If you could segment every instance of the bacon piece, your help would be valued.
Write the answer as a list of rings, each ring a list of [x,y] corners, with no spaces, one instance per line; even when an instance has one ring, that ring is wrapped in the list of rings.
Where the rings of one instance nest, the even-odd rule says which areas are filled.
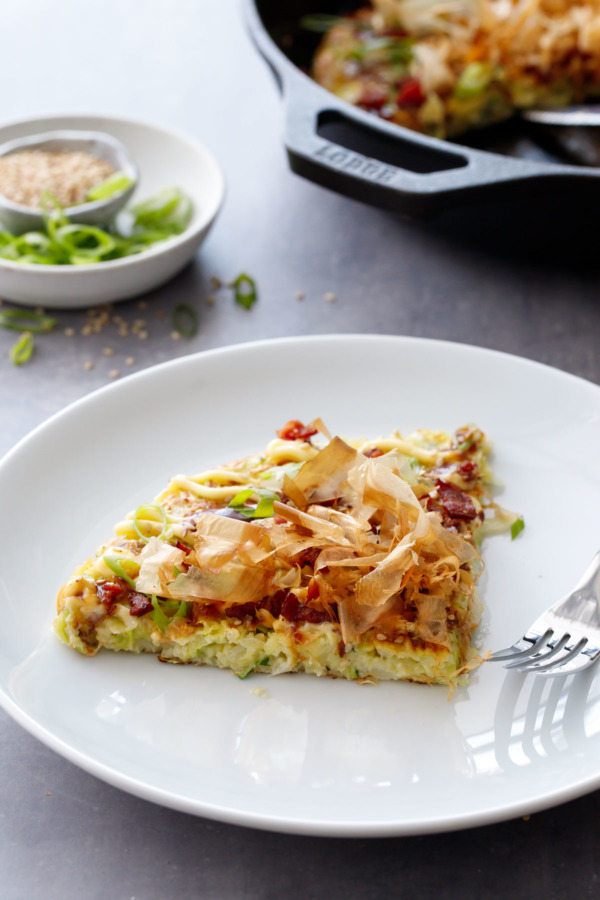
[[[117,601],[122,598],[125,590],[125,583],[121,578],[114,582],[110,581],[102,582],[97,585],[97,596],[101,603],[105,606],[107,615],[113,615]]]
[[[439,479],[435,482],[439,498],[444,511],[450,518],[471,520],[477,517],[477,511],[471,497],[459,488],[449,483]]]
[[[374,447],[364,452],[364,456],[371,458],[376,458],[384,455],[382,450],[378,447]]]
[[[407,108],[418,108],[424,103],[426,98],[419,81],[415,78],[406,78],[400,85],[396,100],[397,106]]]
[[[149,612],[154,608],[151,599],[147,596],[139,592],[130,592],[129,596],[130,604],[130,614],[135,617],[139,617]]]
[[[279,438],[283,440],[308,440],[317,433],[317,429],[311,425],[304,425],[300,420],[289,420],[282,429],[277,432]]]

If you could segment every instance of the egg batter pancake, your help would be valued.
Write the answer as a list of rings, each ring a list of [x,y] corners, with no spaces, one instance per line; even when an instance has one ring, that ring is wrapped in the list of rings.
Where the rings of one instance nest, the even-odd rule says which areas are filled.
[[[306,425],[290,420],[261,453],[191,476],[177,475],[152,503],[141,506],[115,527],[115,536],[77,570],[58,593],[56,631],[67,644],[90,657],[102,649],[157,654],[161,661],[215,666],[231,669],[235,674],[301,672],[365,681],[406,679],[454,686],[478,659],[470,643],[482,610],[474,587],[482,565],[476,543],[487,527],[509,527],[514,518],[493,504],[487,488],[491,475],[488,465],[489,443],[477,426],[465,426],[452,435],[422,429],[403,437],[399,432],[371,440],[346,440],[330,436],[321,420]]]

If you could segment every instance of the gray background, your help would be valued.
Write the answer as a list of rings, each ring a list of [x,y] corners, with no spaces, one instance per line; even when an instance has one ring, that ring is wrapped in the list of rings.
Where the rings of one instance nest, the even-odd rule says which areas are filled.
[[[119,305],[117,312],[129,322],[144,318],[149,339],[117,337],[116,326],[100,335],[83,336],[87,311],[60,313],[59,329],[39,340],[35,358],[26,366],[14,368],[6,358],[15,334],[0,331],[0,454],[55,411],[110,381],[109,370],[135,371],[177,356],[227,344],[285,335],[342,332],[372,332],[425,336],[482,345],[527,356],[600,383],[597,218],[586,196],[459,209],[429,223],[415,223],[337,196],[289,173],[281,140],[282,106],[272,77],[248,39],[236,0],[105,0],[100,4],[31,0],[27,5],[6,3],[2,15],[4,87],[0,99],[2,120],[49,112],[72,111],[126,114],[176,127],[206,143],[224,167],[228,187],[225,208],[195,262],[166,287],[145,297],[145,310],[135,300]],[[597,820],[600,814],[599,792],[533,817],[454,834],[399,839],[345,840],[275,835],[203,820],[156,806],[113,789],[53,754],[0,711],[0,898],[142,898],[196,896],[205,898],[408,897],[520,897],[597,896],[598,888]],[[217,292],[215,304],[206,303],[212,275],[227,281],[244,269],[257,279],[261,299],[249,313],[235,305],[228,290]],[[170,310],[182,300],[199,307],[201,329],[193,339],[173,341],[169,324]],[[325,292],[335,292],[336,302],[324,302]],[[112,358],[102,355],[106,345],[115,349]]]

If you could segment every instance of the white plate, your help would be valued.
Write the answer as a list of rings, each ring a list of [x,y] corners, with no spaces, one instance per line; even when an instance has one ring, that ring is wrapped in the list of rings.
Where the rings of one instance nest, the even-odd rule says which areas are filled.
[[[451,429],[474,420],[494,439],[496,472],[505,484],[502,503],[525,514],[526,528],[514,543],[506,535],[488,540],[486,548],[484,648],[507,646],[534,616],[571,587],[598,548],[597,510],[600,506],[600,388],[565,373],[507,355],[461,345],[400,337],[324,336],[247,344],[183,358],[142,372],[99,391],[52,418],[23,441],[0,463],[0,698],[5,709],[38,738],[82,768],[127,791],[176,809],[235,823],[298,833],[356,836],[414,834],[478,825],[525,814],[575,797],[600,786],[600,687],[594,673],[558,680],[510,675],[497,664],[486,663],[449,702],[446,689],[405,683],[368,686],[301,675],[238,680],[228,671],[161,665],[152,657],[106,654],[88,659],[63,646],[50,631],[57,588],[111,532],[115,521],[160,490],[172,473],[196,470],[259,449],[287,419],[321,416],[334,432],[360,437],[425,426]]]
[[[0,296],[23,305],[56,308],[78,308],[127,299],[148,292],[169,280],[191,260],[213,224],[224,198],[224,177],[213,156],[199,143],[180,133],[151,123],[104,115],[63,114],[31,118],[5,124],[0,127],[0,144],[26,136],[45,132],[67,130],[99,131],[111,135],[123,144],[139,170],[140,179],[132,202],[145,199],[164,188],[179,187],[191,197],[195,212],[189,227],[180,235],[154,245],[143,253],[121,259],[88,265],[62,266],[23,264],[0,259]]]

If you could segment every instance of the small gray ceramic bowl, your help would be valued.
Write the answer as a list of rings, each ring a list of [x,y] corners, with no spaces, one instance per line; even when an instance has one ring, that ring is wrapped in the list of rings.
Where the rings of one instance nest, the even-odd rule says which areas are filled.
[[[57,130],[16,139],[0,145],[0,156],[6,156],[17,151],[38,149],[49,151],[84,151],[108,162],[115,170],[123,172],[132,180],[128,188],[105,199],[67,207],[65,212],[70,221],[92,225],[104,226],[111,222],[127,202],[135,189],[138,179],[138,169],[129,156],[123,144],[111,136],[102,132],[69,130]],[[14,202],[0,194],[0,221],[7,230],[16,235],[29,231],[41,230],[44,226],[43,218],[40,211]]]

